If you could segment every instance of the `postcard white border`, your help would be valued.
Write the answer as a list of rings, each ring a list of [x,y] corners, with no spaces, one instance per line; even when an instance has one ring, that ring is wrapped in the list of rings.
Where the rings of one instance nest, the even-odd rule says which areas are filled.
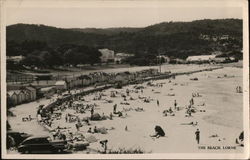
[[[6,64],[5,41],[6,37],[5,34],[6,6],[14,6],[18,4],[19,6],[32,7],[60,7],[64,8],[71,7],[81,7],[84,1],[76,0],[57,0],[56,3],[52,2],[48,0],[39,1],[33,0],[2,0],[1,3],[1,118],[1,133],[2,135],[1,140],[2,158],[13,159],[108,159],[155,159],[215,159],[248,159],[249,157],[249,97],[249,43],[248,28],[249,30],[248,21],[248,1],[246,0],[200,0],[201,1],[195,0],[177,0],[177,2],[160,0],[148,0],[144,1],[140,0],[120,0],[116,1],[112,0],[96,0],[92,1],[86,0],[84,2],[85,7],[117,7],[121,6],[126,7],[131,7],[132,4],[135,7],[141,6],[158,7],[162,7],[166,2],[169,6],[174,7],[181,4],[187,7],[191,7],[195,6],[199,7],[215,7],[217,3],[221,3],[227,7],[243,7],[243,50],[244,54],[243,63],[244,72],[243,77],[243,83],[244,93],[243,97],[244,101],[244,107],[243,111],[244,121],[245,147],[244,153],[233,153],[231,154],[227,153],[223,154],[217,153],[175,153],[153,154],[145,154],[119,155],[115,154],[111,155],[109,154],[105,155],[101,154],[84,154],[48,155],[15,155],[7,154],[6,149],[6,113],[6,92]],[[104,2],[106,3],[99,3]]]

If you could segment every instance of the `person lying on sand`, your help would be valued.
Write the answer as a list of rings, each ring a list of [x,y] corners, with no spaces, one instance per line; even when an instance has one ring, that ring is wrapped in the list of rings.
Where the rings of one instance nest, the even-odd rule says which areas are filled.
[[[126,102],[120,102],[120,104],[125,105],[130,105],[130,103]]]
[[[209,136],[209,138],[213,138],[220,137],[216,134]]]
[[[191,117],[192,115],[192,113],[189,109],[187,112],[187,116],[186,114],[185,117]]]
[[[90,125],[89,121],[89,117],[81,119],[88,125]]]
[[[198,106],[205,106],[205,102],[202,103],[197,105]]]
[[[122,111],[127,112],[133,110],[133,108],[129,107],[131,108],[124,108],[124,106]]]
[[[130,100],[136,100],[132,97],[130,97]]]
[[[201,96],[198,92],[196,93],[192,93],[192,97],[202,97],[202,94]]]
[[[87,132],[88,133],[92,133],[92,131],[91,127],[90,127]]]
[[[122,117],[123,115],[121,111],[117,111],[119,112],[115,112],[113,113],[118,115],[118,117]]]
[[[113,101],[111,100],[107,100],[106,98],[105,102],[109,103],[113,103]]]
[[[167,96],[175,96],[175,94],[173,93],[168,93]]]
[[[194,122],[186,123],[181,123],[181,125],[188,125],[197,126],[198,124],[197,120],[194,124]]]
[[[141,97],[139,94],[138,98],[141,99],[145,99],[147,97]]]
[[[144,109],[139,107],[138,107],[134,109],[136,110],[134,111],[140,112],[144,111]]]

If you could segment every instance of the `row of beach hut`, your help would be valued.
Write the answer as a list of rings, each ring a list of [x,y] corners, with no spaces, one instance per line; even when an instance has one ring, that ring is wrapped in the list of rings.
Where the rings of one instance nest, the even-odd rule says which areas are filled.
[[[19,104],[20,104],[33,101],[36,100],[37,96],[36,98],[36,89],[32,87],[29,86],[19,90],[12,90],[7,92],[7,103],[12,106]]]
[[[114,84],[118,82],[124,84],[125,84],[132,81],[141,80],[144,78],[154,76],[158,74],[158,70],[156,69],[147,69],[149,70],[145,70],[134,72],[128,72],[128,71],[116,73],[95,72],[87,75],[82,75],[74,77],[68,78],[63,79],[65,80],[54,81],[53,84],[48,82],[49,83],[44,83],[42,86],[34,84],[33,87],[27,86],[17,90],[12,90],[8,91],[7,96],[7,100],[9,104],[14,106],[20,104],[33,101],[37,99],[37,93],[44,95],[45,97],[49,97],[58,91],[62,91],[66,90],[80,87],[84,87],[92,85],[95,85]]]
[[[143,78],[153,76],[158,74],[158,70],[156,69],[147,69],[149,70],[145,70],[134,72],[128,72],[128,71],[116,73],[111,73],[99,72],[91,73],[88,75],[83,75],[69,79],[65,79],[66,85],[68,89],[70,89],[82,86],[87,86],[92,85],[97,83],[100,84],[105,84],[109,83],[110,84],[118,82],[125,83],[131,81],[143,79]]]

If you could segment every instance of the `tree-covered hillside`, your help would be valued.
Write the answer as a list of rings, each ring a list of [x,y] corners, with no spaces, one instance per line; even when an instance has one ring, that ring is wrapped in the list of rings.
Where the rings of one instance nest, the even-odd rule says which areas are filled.
[[[195,55],[208,54],[215,51],[220,51],[224,53],[231,52],[239,52],[242,48],[242,20],[238,19],[226,19],[210,20],[206,19],[204,20],[200,20],[189,22],[165,22],[153,25],[143,28],[126,28],[90,29],[64,29],[41,25],[16,24],[7,27],[7,55],[24,55],[31,54],[36,50],[48,50],[48,48],[55,50],[69,44],[73,45],[86,46],[96,49],[101,48],[107,48],[119,52],[131,53],[136,55],[136,57],[146,57],[146,55],[157,55],[162,54],[176,58],[185,58],[190,55]],[[228,39],[222,39],[223,35],[227,35]],[[65,53],[58,52],[57,54],[64,56]]]

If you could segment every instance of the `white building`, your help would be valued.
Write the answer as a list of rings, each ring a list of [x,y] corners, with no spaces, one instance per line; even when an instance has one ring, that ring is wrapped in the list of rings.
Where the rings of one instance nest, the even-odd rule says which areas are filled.
[[[215,59],[216,55],[200,55],[198,56],[189,56],[186,60],[186,61],[191,62],[204,62],[211,61]]]
[[[219,38],[222,40],[228,40],[229,39],[229,35],[223,35]]]
[[[131,57],[135,55],[133,54],[119,53],[118,52],[115,56],[115,60],[113,60],[117,63],[121,63],[122,61],[123,60],[129,57]]]
[[[156,57],[158,58],[156,59],[164,59],[164,62],[168,62],[167,63],[171,60],[170,59],[168,56],[164,55],[160,55]]]
[[[65,81],[57,81],[55,84],[55,88],[58,89],[64,89],[62,90],[67,89],[67,85]]]
[[[5,57],[7,58],[7,60],[16,62],[17,63],[18,63],[24,59],[25,57],[21,55],[19,56],[9,56]]]
[[[101,58],[101,62],[104,63],[110,62],[114,62],[115,58],[115,56],[114,51],[107,49],[99,49],[99,53],[100,51],[102,55],[100,58]]]

